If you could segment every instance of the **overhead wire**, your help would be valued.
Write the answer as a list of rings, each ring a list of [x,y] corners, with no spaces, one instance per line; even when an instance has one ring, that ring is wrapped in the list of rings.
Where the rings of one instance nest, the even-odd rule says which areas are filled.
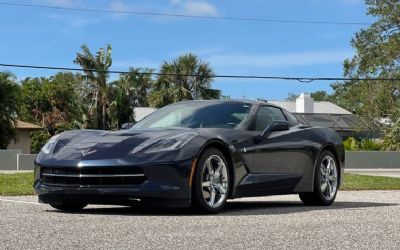
[[[340,77],[304,77],[282,76],[253,75],[234,75],[216,74],[212,77],[217,78],[247,79],[281,80],[294,80],[298,81],[302,83],[310,83],[314,81],[400,81],[400,78],[362,78]],[[129,71],[113,70],[103,70],[89,69],[66,67],[46,66],[34,65],[14,64],[10,64],[0,63],[0,67],[26,68],[35,69],[60,70],[65,71],[92,72],[104,73],[115,74],[126,74],[130,73]],[[202,77],[204,75],[196,74],[180,74],[174,73],[152,72],[136,72],[136,74],[143,75],[168,76],[198,77]]]
[[[0,5],[6,6],[19,7],[40,8],[70,11],[93,12],[104,13],[125,14],[138,15],[157,16],[204,19],[219,20],[244,21],[266,22],[285,23],[314,24],[346,25],[369,25],[372,23],[362,22],[345,22],[323,21],[298,20],[278,19],[249,18],[243,17],[210,16],[200,15],[191,15],[171,13],[145,12],[131,11],[111,10],[87,8],[78,8],[61,6],[49,5],[30,4],[6,2],[0,2]],[[356,78],[358,79],[341,77],[298,77],[276,76],[248,75],[215,75],[212,77],[219,78],[253,79],[288,80],[295,80],[304,83],[309,83],[317,80],[322,81],[335,81],[358,80],[370,80],[377,81],[400,80],[395,78],[367,78],[369,79]],[[11,64],[6,64],[2,63],[0,66],[7,67],[27,68],[36,69],[62,70],[69,71],[83,71],[102,72],[94,69],[87,69],[64,67],[31,65]],[[147,75],[154,75],[159,76],[176,75],[176,74],[156,72],[141,72],[138,74]],[[112,74],[119,74],[130,73],[127,71],[109,70],[104,72]],[[194,77],[198,77],[201,75],[185,74],[180,74],[180,76]]]
[[[89,8],[84,8],[70,7],[51,5],[27,4],[23,3],[1,2],[0,1],[0,5],[14,7],[38,8],[45,9],[62,10],[66,11],[85,12],[103,13],[135,15],[150,16],[173,17],[177,18],[213,20],[243,21],[248,22],[258,22],[281,23],[295,23],[300,24],[341,25],[346,25],[367,26],[373,24],[366,22],[352,22],[330,21],[301,20],[289,19],[267,19],[263,18],[243,17],[216,16],[204,15],[194,15],[174,13],[152,12],[142,12],[138,11],[122,10],[112,10]]]

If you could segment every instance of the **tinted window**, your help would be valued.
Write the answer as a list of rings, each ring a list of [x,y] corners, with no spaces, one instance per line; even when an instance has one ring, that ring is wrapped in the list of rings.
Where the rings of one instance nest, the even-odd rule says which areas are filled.
[[[298,125],[298,121],[297,121],[296,117],[295,117],[290,113],[286,111],[284,111],[284,113],[289,123],[289,124],[291,127],[294,126]]]
[[[251,104],[236,102],[223,102],[219,103],[209,102],[186,102],[167,106],[148,116],[136,124],[133,128],[155,128],[176,127],[199,128],[234,128],[236,127],[248,119],[248,116],[251,109]]]
[[[261,131],[267,128],[273,121],[277,120],[286,121],[286,119],[282,112],[280,108],[278,108],[270,106],[261,106],[257,112],[255,130],[257,131]]]

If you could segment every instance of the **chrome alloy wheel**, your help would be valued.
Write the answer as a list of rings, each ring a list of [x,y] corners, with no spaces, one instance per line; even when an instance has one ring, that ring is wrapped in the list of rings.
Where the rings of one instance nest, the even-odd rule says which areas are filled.
[[[226,197],[228,190],[229,185],[228,180],[228,173],[226,165],[222,159],[217,155],[212,155],[208,157],[204,164],[202,175],[202,190],[204,199],[209,206],[215,208],[219,207],[224,201]]]
[[[325,156],[321,162],[320,171],[321,171],[320,180],[320,187],[322,195],[324,196],[326,200],[330,200],[334,198],[337,191],[338,177],[337,169],[335,160],[330,156]]]

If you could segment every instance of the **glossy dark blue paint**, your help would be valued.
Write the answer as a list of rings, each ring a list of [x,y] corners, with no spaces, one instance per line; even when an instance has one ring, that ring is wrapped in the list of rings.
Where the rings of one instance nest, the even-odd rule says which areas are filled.
[[[61,134],[52,152],[47,155],[40,152],[36,160],[34,189],[42,202],[49,203],[61,200],[78,200],[90,203],[119,204],[127,204],[139,199],[157,204],[176,206],[189,206],[191,198],[190,178],[192,169],[193,161],[199,157],[205,148],[215,147],[222,151],[229,163],[231,178],[230,198],[275,194],[281,194],[307,192],[313,191],[313,186],[315,163],[320,152],[324,149],[328,149],[334,152],[342,174],[344,167],[344,150],[341,139],[333,130],[326,128],[317,128],[302,126],[293,126],[289,130],[273,132],[260,140],[253,139],[260,135],[261,131],[252,131],[254,127],[254,115],[257,108],[263,105],[275,106],[264,102],[252,101],[232,101],[249,103],[253,105],[250,117],[241,128],[236,129],[214,128],[206,128],[132,129],[113,132],[109,131],[84,130],[68,131]],[[111,167],[130,166],[141,167],[144,171],[147,180],[140,185],[124,186],[100,186],[66,187],[54,185],[46,185],[41,182],[41,167],[48,167],[57,168],[66,167],[80,169],[98,167]],[[163,137],[180,134],[184,132],[195,132],[199,134],[180,150],[146,154],[138,152],[132,153],[139,147],[150,144]],[[212,104],[230,101],[218,101],[209,101]]]

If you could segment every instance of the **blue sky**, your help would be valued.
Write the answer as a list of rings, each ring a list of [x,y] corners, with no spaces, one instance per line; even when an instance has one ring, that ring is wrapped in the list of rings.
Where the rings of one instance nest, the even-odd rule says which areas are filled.
[[[342,64],[344,59],[351,57],[354,53],[350,44],[353,34],[364,26],[295,24],[217,20],[206,20],[80,12],[44,9],[0,6],[0,24],[2,37],[0,39],[0,63],[44,65],[74,67],[73,61],[82,44],[87,44],[93,52],[109,43],[113,46],[113,70],[126,70],[129,66],[158,68],[164,60],[171,60],[183,53],[192,52],[209,62],[217,74],[250,75],[271,75],[313,77],[342,77]],[[366,7],[363,0],[215,0],[137,0],[14,0],[13,3],[45,4],[68,7],[151,12],[157,12],[196,15],[305,20],[347,22],[372,22],[371,17],[366,16]],[[292,81],[215,79],[214,87],[233,98],[262,98],[278,100],[286,98],[289,93],[311,92],[317,90],[331,91],[330,82],[315,82],[308,84]],[[55,71],[19,69],[8,69],[20,78],[27,76],[50,76]]]

